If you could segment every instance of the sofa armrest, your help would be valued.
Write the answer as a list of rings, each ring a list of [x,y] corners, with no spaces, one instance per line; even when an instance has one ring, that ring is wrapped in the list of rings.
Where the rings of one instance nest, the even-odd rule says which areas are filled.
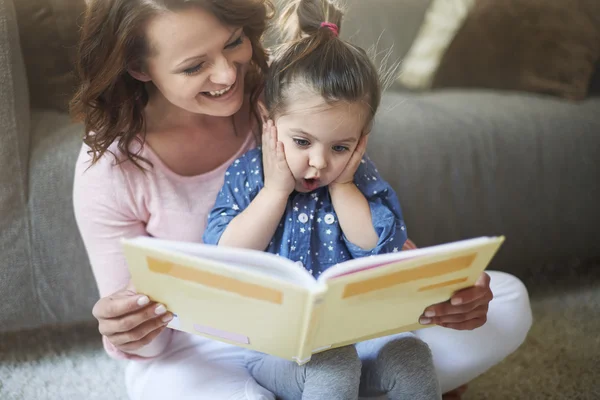
[[[576,104],[549,97],[530,94],[455,90],[421,94],[391,93],[385,96],[369,145],[369,153],[382,173],[398,191],[410,235],[418,245],[423,246],[483,235],[505,235],[507,239],[496,260],[494,267],[517,273],[520,267],[532,261],[540,262],[575,257],[594,257],[600,255],[600,248],[597,243],[600,209],[597,204],[600,193],[600,170],[597,159],[600,148],[600,97]]]
[[[13,0],[5,0],[0,3],[0,85],[3,89],[0,98],[0,148],[2,152],[2,170],[6,171],[4,163],[11,159],[16,160],[21,158],[25,166],[27,162],[27,155],[29,144],[29,101],[28,86],[22,52],[20,45],[17,21]],[[7,177],[2,173],[2,179]]]
[[[0,325],[4,325],[18,318],[29,318],[34,319],[39,316],[33,311],[13,307],[14,305],[35,295],[32,285],[33,276],[30,266],[30,254],[27,203],[27,186],[30,119],[28,91],[24,65],[20,46],[16,16],[12,0],[0,0],[0,7],[0,181],[0,253],[2,257],[0,261],[0,292],[3,300],[0,304]]]

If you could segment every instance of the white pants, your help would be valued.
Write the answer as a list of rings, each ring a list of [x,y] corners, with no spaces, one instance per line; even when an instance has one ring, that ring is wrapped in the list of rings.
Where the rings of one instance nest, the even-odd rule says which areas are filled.
[[[176,331],[169,347],[161,357],[142,362],[130,361],[126,370],[126,386],[131,400],[161,400],[165,399],[186,400],[275,400],[274,396],[255,382],[244,366],[244,349],[209,340],[198,336]],[[495,296],[490,304],[487,323],[474,331],[459,331],[437,327],[417,331],[414,333],[430,346],[442,392],[446,392],[467,383],[483,373],[513,352],[523,343],[532,323],[532,317],[527,290],[520,280],[508,273],[488,272],[491,278],[491,288]]]

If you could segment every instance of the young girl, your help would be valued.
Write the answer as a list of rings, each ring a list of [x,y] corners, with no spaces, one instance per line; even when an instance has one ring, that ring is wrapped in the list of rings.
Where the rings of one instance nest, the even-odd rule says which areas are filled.
[[[338,37],[342,13],[327,0],[302,0],[291,4],[283,13],[282,25],[297,31],[290,42],[277,50],[267,77],[265,98],[270,120],[264,129],[262,149],[254,149],[235,161],[226,173],[225,183],[212,210],[204,236],[205,243],[265,250],[299,262],[316,277],[331,266],[347,259],[401,250],[407,238],[399,202],[392,188],[381,178],[372,162],[364,156],[370,127],[380,101],[381,91],[378,73],[365,52]],[[378,351],[374,363],[366,363],[364,369],[355,346],[349,346],[316,354],[309,363],[302,366],[267,355],[254,353],[248,357],[248,368],[259,383],[283,399],[357,399],[363,370],[363,392],[385,392],[390,399],[435,399],[441,396],[429,348],[411,334],[399,335]]]

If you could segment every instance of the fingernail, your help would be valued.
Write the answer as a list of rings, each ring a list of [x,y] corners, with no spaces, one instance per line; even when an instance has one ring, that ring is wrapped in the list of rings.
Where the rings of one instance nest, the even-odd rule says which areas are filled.
[[[165,306],[161,304],[162,305],[157,306],[155,310],[155,314],[159,315],[164,314],[167,310]]]
[[[142,296],[138,298],[137,303],[139,306],[143,306],[148,304],[150,301],[150,299],[146,296]]]
[[[172,320],[173,319],[173,315],[171,314],[167,314],[169,315],[165,315],[162,319],[163,322],[166,323]]]
[[[436,315],[435,311],[426,311],[424,314],[424,316],[430,318],[435,316]]]
[[[462,299],[460,298],[452,298],[451,300],[451,304],[454,305],[460,305],[462,303]]]
[[[422,325],[427,325],[431,323],[431,319],[429,318],[420,318],[419,323]]]

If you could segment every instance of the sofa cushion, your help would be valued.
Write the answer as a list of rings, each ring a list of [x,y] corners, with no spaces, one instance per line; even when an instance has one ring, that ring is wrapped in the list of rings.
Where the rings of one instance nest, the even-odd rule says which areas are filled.
[[[506,235],[506,241],[491,267],[519,274],[530,269],[529,262],[558,261],[576,256],[583,258],[600,256],[597,228],[600,223],[600,170],[597,159],[600,142],[600,98],[593,98],[574,104],[550,96],[480,90],[446,90],[424,93],[389,93],[384,96],[369,142],[369,152],[383,177],[397,190],[410,236],[419,247],[486,235]]]
[[[75,62],[79,32],[78,18],[83,14],[85,6],[85,0],[17,0],[16,7],[21,41],[29,82],[32,107],[67,111],[68,103],[74,92],[76,82],[73,66]]]
[[[475,87],[527,91],[554,95],[573,100],[580,100],[586,97],[596,62],[600,59],[600,3],[596,0],[563,0],[559,1],[537,0],[478,0],[443,57],[433,81],[433,88],[454,87]]]
[[[83,125],[73,124],[67,114],[51,111],[32,111],[31,155],[29,181],[29,211],[31,218],[31,264],[35,277],[34,283],[37,294],[37,304],[31,305],[40,309],[40,318],[37,324],[44,325],[62,323],[78,322],[92,319],[91,309],[98,297],[97,289],[83,244],[75,222],[72,199],[74,168],[82,143]]]
[[[40,316],[35,309],[23,309],[13,305],[25,302],[37,296],[32,286],[33,274],[30,264],[28,219],[26,203],[27,199],[26,185],[29,142],[29,101],[23,61],[20,46],[13,0],[0,0],[0,172],[0,255],[0,291],[3,300],[0,304],[0,327],[10,328],[21,319],[35,321]]]

